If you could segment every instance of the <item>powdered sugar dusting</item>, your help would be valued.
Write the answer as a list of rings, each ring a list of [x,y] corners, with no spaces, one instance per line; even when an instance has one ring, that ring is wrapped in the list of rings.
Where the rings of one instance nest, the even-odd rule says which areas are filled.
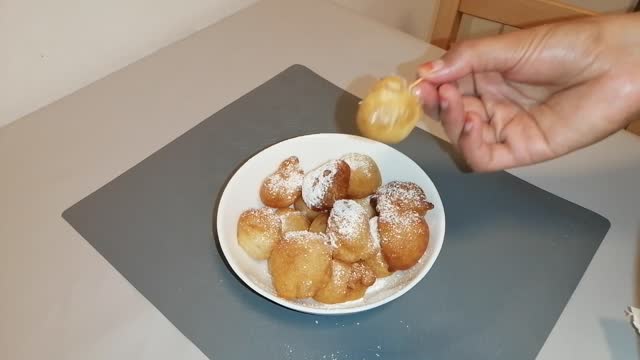
[[[305,175],[302,181],[302,196],[305,203],[310,207],[320,207],[324,201],[326,193],[331,187],[336,174],[338,170],[338,160],[330,161],[311,171]]]
[[[366,214],[363,228],[371,246],[380,256],[381,240],[378,224],[380,220],[377,209],[378,203],[382,203],[379,208],[397,210],[392,212],[383,210],[388,221],[404,213],[396,211],[400,209],[397,205],[392,208],[392,204],[379,195],[396,195],[390,197],[411,198],[407,194],[415,193],[412,189],[392,188],[389,184],[381,186],[375,194],[360,199],[361,195],[347,195],[346,190],[339,196],[331,196],[336,185],[336,177],[340,179],[340,184],[345,177],[342,173],[347,164],[352,171],[358,171],[360,175],[370,168],[375,169],[371,164],[368,156],[344,151],[338,160],[330,159],[315,169],[312,165],[310,173],[299,172],[288,178],[279,174],[273,173],[271,188],[273,192],[285,192],[298,189],[297,200],[307,206],[300,209],[296,204],[296,214],[302,209],[314,207],[321,208],[326,215],[330,215],[337,201],[351,197],[364,209]],[[393,272],[388,276],[376,279],[375,274],[371,275],[375,281],[368,289],[364,298],[336,304],[326,304],[318,302],[311,298],[288,301],[304,307],[322,309],[349,309],[377,302],[390,296],[407,286],[424,267],[424,263],[429,260],[428,251],[418,265],[406,270]],[[310,247],[318,248],[318,242],[310,240],[314,238],[321,240],[325,245],[336,247],[336,240],[344,241],[350,237],[343,237],[327,230],[327,234],[317,233],[311,234],[306,230],[282,233],[281,241],[292,241],[298,244],[297,248]],[[291,206],[278,210],[269,207],[282,207],[263,203],[267,207],[256,211],[262,214],[260,221],[266,223],[269,218],[284,222],[293,212],[279,210],[289,210]],[[339,270],[338,277],[343,278],[349,274],[353,281],[366,275],[365,269],[356,269],[350,266]],[[253,274],[249,274],[250,278],[256,282],[268,292],[275,295],[275,290],[268,279],[258,278]],[[354,231],[355,227],[346,226],[342,229],[363,239],[363,233]],[[259,269],[268,275],[268,269],[266,261],[258,264]],[[292,345],[287,351],[291,356],[295,351]],[[321,181],[320,174],[327,174],[325,181]],[[376,359],[380,354],[371,354],[366,356],[374,355]],[[311,355],[305,352],[303,358]],[[298,348],[297,355],[302,355]],[[399,195],[402,191],[406,195]],[[371,206],[367,210],[368,202]],[[334,358],[333,354],[327,356]],[[384,171],[384,166],[379,169]],[[383,230],[388,231],[388,226]],[[345,248],[350,248],[347,243]],[[422,211],[418,215],[422,217]],[[315,359],[317,354],[313,354]]]
[[[338,200],[334,205],[328,220],[328,228],[330,228],[338,234],[342,240],[352,239],[357,237],[365,230],[364,227],[367,222],[368,215],[366,211],[363,207],[353,200]]]
[[[337,240],[335,234],[331,233],[327,235],[327,243],[332,249],[336,249],[337,247]]]
[[[288,208],[284,208],[282,209],[277,209],[275,213],[283,222],[288,220],[289,217],[293,216],[297,216],[304,217],[304,214],[300,211],[294,209]]]
[[[315,241],[319,241],[328,244],[329,240],[325,234],[319,233],[315,233],[305,230],[295,231],[288,232],[283,235],[283,241],[291,242],[295,242],[299,244],[304,245],[310,242]]]
[[[268,207],[262,207],[260,208],[254,208],[246,210],[242,213],[241,218],[246,219],[250,219],[251,222],[260,226],[264,228],[278,228],[281,226],[281,222],[280,218],[277,214],[276,209]]]
[[[385,224],[386,234],[395,239],[404,238],[414,236],[419,232],[419,224],[425,220],[421,215],[414,211],[400,211],[396,208],[391,208],[381,212],[379,216],[379,221]],[[404,242],[398,242],[394,246],[403,248]],[[384,242],[385,238],[381,237],[381,241]]]
[[[407,270],[401,271],[397,271],[387,277],[376,279],[374,284],[368,288],[367,293],[363,298],[343,303],[335,304],[326,304],[318,302],[311,298],[297,300],[296,303],[303,305],[306,307],[320,309],[332,309],[366,304],[394,294],[400,287],[404,286],[412,280],[421,269],[421,265],[417,265]],[[426,260],[424,255],[417,264],[422,264]]]
[[[418,185],[408,182],[392,181],[380,187],[374,196],[377,204],[376,207],[379,213],[391,211],[394,208],[401,207],[403,210],[408,209],[428,209],[434,206],[427,201],[426,195],[422,189]]]
[[[365,175],[371,175],[372,171],[371,161],[370,157],[362,154],[356,153],[350,153],[342,157],[342,158],[350,167],[352,171],[361,171]]]
[[[343,264],[333,261],[332,266],[332,282],[336,284],[346,284],[350,280],[351,274],[349,267]]]
[[[277,194],[285,192],[288,193],[294,193],[301,190],[303,178],[304,177],[303,173],[298,172],[294,172],[290,174],[283,174],[279,172],[270,177],[269,182],[265,182],[266,190],[271,194]]]
[[[285,160],[280,166],[278,170],[266,178],[264,182],[265,190],[271,195],[287,193],[288,194],[292,194],[301,191],[304,173],[300,166],[297,157],[292,157]]]
[[[301,230],[299,231],[294,231],[288,232],[283,235],[283,239],[286,241],[304,241],[310,239],[315,239],[326,240],[326,235],[321,233],[317,233],[311,232],[307,230]]]
[[[378,217],[374,217],[369,220],[369,224],[372,243],[373,247],[377,250],[380,249],[380,236],[378,230]]]
[[[366,286],[370,286],[376,281],[376,277],[372,270],[364,264],[360,263],[355,263],[351,265],[351,277],[350,281],[351,281],[353,285],[361,284]]]

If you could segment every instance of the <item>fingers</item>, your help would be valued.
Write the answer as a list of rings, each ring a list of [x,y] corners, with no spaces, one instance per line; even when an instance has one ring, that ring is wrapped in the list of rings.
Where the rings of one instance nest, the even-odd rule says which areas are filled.
[[[482,120],[479,115],[473,112],[467,112],[464,120],[461,134],[458,142],[458,146],[470,167],[477,172],[485,172],[501,170],[512,167],[516,165],[516,160],[508,144],[504,143],[498,143],[487,139],[487,133],[492,132],[488,123]]]
[[[467,75],[474,73],[493,71],[501,72],[506,71],[517,64],[519,59],[523,57],[531,37],[525,32],[515,32],[484,38],[464,41],[453,46],[442,58],[423,64],[418,70],[419,76],[433,83],[438,84],[455,81]]]
[[[437,88],[433,85],[425,81],[422,81],[415,86],[414,91],[420,100],[423,106],[423,110],[426,115],[432,118],[437,120],[439,116],[439,104],[440,100]]]
[[[423,106],[423,110],[425,114],[434,119],[439,120],[440,116],[440,101],[439,88],[435,85],[427,81],[421,81],[414,87],[413,91],[419,98]],[[475,95],[475,86],[473,76],[467,76],[455,82],[455,87],[456,87],[461,95]],[[453,83],[446,86],[454,85]]]
[[[486,104],[479,98],[475,96],[463,96],[462,98],[463,102],[464,112],[473,112],[480,116],[483,121],[489,121],[490,118],[486,110]]]
[[[497,141],[504,141],[505,138],[504,129],[516,116],[520,112],[524,112],[523,108],[518,106],[513,103],[502,100],[498,100],[489,98],[484,101],[486,111],[488,116],[491,120],[490,124]]]
[[[475,96],[463,96],[454,84],[445,83],[438,90],[441,111],[440,116],[445,132],[451,142],[459,148],[471,168],[475,171],[483,172],[501,170],[516,165],[516,158],[508,143],[499,143],[495,130],[490,122],[483,102]]]
[[[462,96],[454,84],[443,84],[438,90],[440,101],[440,120],[442,121],[445,132],[448,137],[453,144],[456,144],[462,130],[464,123],[464,106]]]

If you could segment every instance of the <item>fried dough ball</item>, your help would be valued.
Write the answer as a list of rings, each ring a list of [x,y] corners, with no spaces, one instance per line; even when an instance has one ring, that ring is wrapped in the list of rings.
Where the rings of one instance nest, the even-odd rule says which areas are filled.
[[[347,294],[346,301],[350,301],[358,299],[363,297],[369,287],[375,283],[376,277],[373,271],[366,265],[362,263],[353,263],[352,266],[352,274],[350,284],[349,282],[348,287],[351,291]]]
[[[328,283],[331,277],[331,249],[328,243],[328,238],[323,234],[312,233],[308,231],[298,231],[284,234],[283,239],[276,244],[268,260],[268,266],[277,295],[286,299],[298,299],[311,297]]]
[[[296,199],[294,203],[294,208],[299,211],[300,211],[311,221],[313,220],[323,212],[318,212],[313,210],[308,207],[301,196]]]
[[[364,208],[367,212],[369,218],[372,218],[376,216],[376,211],[373,205],[372,204],[371,197],[364,197],[366,198],[357,199],[353,200],[356,202]]]
[[[325,213],[323,213],[316,217],[311,224],[309,228],[309,231],[319,233],[326,233],[328,219],[329,215]]]
[[[353,200],[337,200],[334,205],[329,216],[327,226],[327,234],[334,243],[334,258],[350,263],[365,259],[371,256],[375,251],[370,234],[368,213],[365,209]]]
[[[301,231],[308,230],[310,223],[306,216],[301,212],[291,208],[285,208],[276,210],[276,214],[280,216],[282,233],[285,233],[295,231]]]
[[[380,236],[378,230],[378,218],[377,216],[370,219],[370,229],[371,237],[375,250],[376,248],[375,254],[364,260],[363,259],[363,264],[367,265],[373,272],[377,278],[382,278],[391,275],[392,273],[381,251],[380,244]]]
[[[361,133],[368,138],[387,143],[398,143],[407,137],[416,125],[423,113],[419,99],[412,92],[410,87],[404,78],[396,76],[389,76],[382,79],[375,84],[367,96],[361,102],[356,117],[356,123]]]
[[[291,156],[283,161],[278,167],[276,171],[265,178],[262,183],[260,190],[260,197],[262,201],[266,206],[276,208],[286,208],[292,205],[296,199],[301,195],[304,172],[300,167],[299,160],[296,156]]]
[[[350,166],[350,176],[348,192],[349,199],[361,199],[373,194],[382,184],[382,180],[380,171],[375,161],[370,156],[358,153],[350,153],[343,156],[342,159]]]
[[[309,208],[315,211],[326,211],[330,209],[336,201],[347,197],[348,189],[349,185],[350,171],[349,165],[343,160],[331,160],[311,171],[304,176],[302,187],[302,196],[304,201]]]
[[[425,252],[427,248],[429,239],[429,228],[424,217],[414,211],[406,211],[402,212],[397,210],[389,210],[381,213],[378,220],[378,230],[380,237],[380,244],[383,256],[389,266],[389,270],[404,270],[408,269],[417,263]]]
[[[394,272],[390,268],[383,255],[380,249],[374,255],[362,261],[362,263],[369,267],[377,278],[383,278],[389,276]]]
[[[378,189],[373,197],[376,204],[377,211],[381,214],[388,209],[394,208],[400,211],[416,211],[420,216],[424,216],[429,210],[433,209],[434,205],[427,201],[426,195],[421,187],[414,183],[403,181],[391,181]]]
[[[348,264],[335,259],[331,261],[331,278],[327,285],[317,291],[313,298],[319,302],[327,304],[333,304],[356,300],[363,297],[367,289],[374,283],[376,278],[372,270],[365,265],[360,263]]]
[[[282,235],[280,218],[272,208],[261,208],[257,209],[250,209],[243,212],[240,216],[237,226],[237,240],[240,246],[248,255],[257,260],[263,260],[269,257],[275,244],[281,239]]]

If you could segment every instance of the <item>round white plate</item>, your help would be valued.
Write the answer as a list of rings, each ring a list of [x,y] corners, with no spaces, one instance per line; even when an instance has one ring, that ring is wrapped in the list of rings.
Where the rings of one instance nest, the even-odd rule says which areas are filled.
[[[252,289],[266,298],[281,305],[298,311],[315,314],[347,314],[368,310],[389,302],[404,294],[424,278],[433,265],[442,247],[445,229],[445,215],[441,199],[436,188],[426,173],[407,156],[385,144],[358,136],[338,134],[314,134],[290,139],[276,144],[260,152],[245,163],[233,176],[228,183],[219,202],[217,214],[217,231],[221,249],[234,272]],[[378,163],[384,183],[394,180],[414,182],[424,190],[429,201],[434,204],[434,209],[427,213],[426,219],[430,229],[430,237],[427,250],[419,263],[409,270],[396,272],[388,277],[376,280],[375,284],[369,288],[362,299],[345,303],[330,305],[318,303],[311,299],[292,301],[278,297],[273,288],[266,261],[257,261],[248,256],[237,243],[237,222],[241,213],[247,209],[262,206],[259,196],[259,188],[264,178],[273,172],[284,159],[294,155],[298,157],[303,168],[306,172],[331,159],[338,158],[351,151],[369,155]]]

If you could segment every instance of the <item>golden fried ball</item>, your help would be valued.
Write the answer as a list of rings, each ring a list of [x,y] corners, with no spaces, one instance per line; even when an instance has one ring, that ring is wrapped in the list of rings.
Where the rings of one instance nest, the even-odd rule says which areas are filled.
[[[375,161],[370,156],[358,153],[350,153],[343,156],[342,159],[350,166],[350,176],[348,192],[349,199],[359,199],[364,198],[374,193],[382,183],[381,173]]]
[[[237,240],[239,245],[248,255],[257,260],[263,260],[269,257],[274,246],[282,237],[280,218],[272,208],[260,208],[258,209],[250,209],[245,211],[241,214],[237,224]]]
[[[424,217],[414,211],[387,211],[381,213],[378,220],[378,230],[380,237],[380,245],[383,256],[389,266],[389,270],[404,270],[408,269],[417,263],[427,249],[429,238],[429,228]]]
[[[316,217],[311,224],[309,228],[309,231],[319,233],[326,233],[328,219],[329,215],[325,213],[323,213]]]
[[[310,222],[305,215],[301,212],[291,208],[285,208],[283,209],[277,209],[276,214],[280,216],[282,227],[282,234],[289,232],[296,231],[303,231],[309,229]]]
[[[350,172],[349,165],[343,160],[332,160],[325,163],[311,171],[304,176],[302,187],[302,196],[304,201],[309,208],[315,211],[326,211],[330,209],[336,201],[347,197],[349,184]]]
[[[327,304],[333,304],[356,300],[363,297],[366,291],[375,281],[375,275],[366,265],[359,263],[350,264],[334,259],[331,263],[331,279],[325,286],[317,291],[313,298],[319,302]]]
[[[301,196],[295,200],[294,204],[294,208],[297,210],[302,212],[310,221],[314,220],[317,216],[323,213],[324,212],[318,212],[313,210],[308,207]]]
[[[400,211],[414,211],[423,216],[435,206],[428,201],[425,193],[422,188],[413,182],[401,181],[391,181],[381,186],[373,197],[378,213],[382,213],[388,209],[396,209]]]
[[[334,205],[329,216],[327,227],[327,234],[334,242],[335,247],[334,252],[334,258],[349,263],[356,262],[367,258],[374,253],[374,248],[370,234],[368,213],[365,209],[353,200],[339,200]]]
[[[304,171],[300,168],[299,159],[295,156],[291,156],[283,161],[278,167],[276,171],[268,176],[264,179],[260,189],[260,197],[262,201],[266,206],[274,208],[286,208],[292,205],[296,199],[301,195],[302,186],[302,182],[304,175]]]
[[[366,137],[386,143],[397,143],[405,139],[411,132],[422,115],[422,107],[418,98],[411,91],[405,79],[395,76],[390,76],[382,79],[375,84],[368,95],[361,102],[356,117],[356,123],[361,133]]]
[[[366,211],[369,218],[372,218],[376,216],[376,211],[372,203],[371,197],[367,197],[359,199],[354,199],[354,201],[363,207]]]
[[[268,266],[277,295],[286,299],[299,299],[313,297],[317,291],[328,283],[331,277],[331,251],[327,237],[323,234],[314,233],[306,231],[284,233],[283,239],[276,244],[268,260]]]
[[[380,237],[378,229],[378,218],[377,216],[370,219],[370,231],[372,240],[376,251],[373,255],[362,261],[366,265],[371,269],[377,278],[381,278],[386,277],[392,274],[392,272],[389,267],[382,253],[380,246]]]

